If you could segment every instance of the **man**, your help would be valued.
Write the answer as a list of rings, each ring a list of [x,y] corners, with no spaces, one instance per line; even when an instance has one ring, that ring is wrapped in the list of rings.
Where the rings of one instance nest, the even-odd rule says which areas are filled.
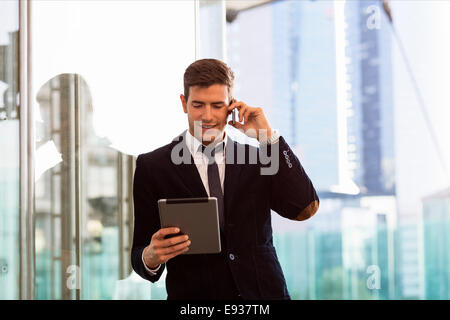
[[[138,157],[134,179],[135,226],[131,260],[133,268],[140,276],[155,283],[167,266],[166,287],[169,299],[290,299],[285,280],[272,240],[271,209],[286,218],[301,221],[309,218],[318,211],[319,201],[315,189],[300,163],[287,144],[270,126],[261,108],[250,107],[240,100],[230,103],[235,75],[225,63],[214,59],[202,59],[191,64],[186,70],[184,76],[184,94],[180,95],[183,110],[188,116],[189,129],[174,139],[172,143]],[[216,196],[218,200],[222,250],[217,254],[182,254],[189,250],[190,240],[184,235],[165,238],[180,231],[175,228],[161,228],[157,204],[158,199],[201,197]],[[239,112],[235,125],[230,120],[229,124],[260,141],[260,149],[231,140],[226,134],[227,116],[236,108]],[[262,149],[270,156],[270,162],[277,163],[276,170],[264,171],[269,165]],[[190,161],[179,163],[179,157]],[[257,161],[252,161],[252,154],[257,156]]]

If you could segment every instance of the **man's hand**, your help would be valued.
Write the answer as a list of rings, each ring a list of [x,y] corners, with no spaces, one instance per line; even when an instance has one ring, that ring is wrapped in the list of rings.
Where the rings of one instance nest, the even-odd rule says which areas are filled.
[[[174,237],[168,239],[164,239],[164,237],[170,234],[175,234],[179,232],[179,228],[170,227],[168,228],[162,228],[153,234],[150,244],[143,250],[144,261],[148,268],[153,269],[157,268],[159,265],[164,263],[176,256],[189,250],[189,246],[191,242],[186,235],[182,235]]]
[[[227,123],[238,129],[243,130],[246,135],[250,137],[255,138],[261,141],[260,139],[266,139],[270,137],[272,133],[272,130],[263,112],[262,108],[258,107],[251,107],[247,105],[241,101],[234,101],[228,108],[229,114],[236,107],[239,111],[239,122],[243,122],[241,121],[244,120],[244,124],[238,123],[237,120],[235,125],[232,124],[232,120]],[[260,130],[266,130],[266,136],[260,134]]]

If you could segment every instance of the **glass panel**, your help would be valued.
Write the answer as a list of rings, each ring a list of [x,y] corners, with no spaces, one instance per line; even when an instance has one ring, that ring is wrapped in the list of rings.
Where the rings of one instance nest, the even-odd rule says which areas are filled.
[[[213,58],[221,60],[225,60],[224,33],[225,35],[225,4],[223,0],[200,0],[199,4],[200,8],[199,13],[199,27],[200,39],[199,44],[200,50],[198,59],[207,58]]]
[[[42,299],[166,299],[166,292],[162,282],[152,287],[149,282],[139,277],[132,271],[130,259],[133,219],[131,199],[134,156],[170,142],[180,129],[176,122],[186,124],[179,103],[179,95],[182,91],[182,74],[186,65],[194,59],[195,49],[194,1],[43,1],[34,2],[32,7],[33,49],[33,85],[37,123],[36,196],[36,261],[36,298]],[[98,24],[98,16],[102,16],[102,23]],[[172,119],[169,127],[165,119]]]
[[[0,1],[0,282],[0,299],[19,299],[19,231],[20,176],[19,167],[19,117],[18,112],[19,102],[18,98],[19,94],[19,53],[18,49],[19,31],[19,22],[18,1]]]
[[[67,286],[65,274],[77,263],[74,258],[75,248],[74,235],[74,227],[76,216],[76,183],[75,179],[76,165],[75,161],[80,152],[75,146],[75,138],[78,123],[75,116],[79,106],[75,104],[75,86],[76,76],[72,74],[64,74],[52,78],[39,89],[37,99],[39,106],[39,113],[42,121],[37,125],[36,180],[36,242],[40,244],[36,249],[36,299],[71,299],[75,297],[75,292]]]
[[[301,223],[288,222],[273,212],[274,240],[293,299],[448,299],[450,284],[450,244],[448,239],[450,202],[450,129],[448,125],[450,98],[450,68],[448,57],[450,53],[450,3],[443,1],[399,1],[383,2],[374,0],[348,1],[279,1],[257,6],[241,1],[237,12],[234,3],[227,4],[227,61],[236,74],[236,98],[252,106],[261,106],[273,128],[278,129],[298,156],[318,191],[321,201],[319,210],[313,218]]]

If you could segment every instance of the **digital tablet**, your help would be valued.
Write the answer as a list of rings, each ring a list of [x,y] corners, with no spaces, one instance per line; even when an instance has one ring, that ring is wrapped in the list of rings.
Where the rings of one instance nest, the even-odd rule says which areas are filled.
[[[191,198],[169,199],[162,199],[158,200],[159,214],[162,228],[171,227],[178,227],[180,230],[180,234],[187,234],[191,242],[189,250],[182,254],[196,254],[221,253],[220,228],[217,201],[217,197],[205,197],[203,198]]]

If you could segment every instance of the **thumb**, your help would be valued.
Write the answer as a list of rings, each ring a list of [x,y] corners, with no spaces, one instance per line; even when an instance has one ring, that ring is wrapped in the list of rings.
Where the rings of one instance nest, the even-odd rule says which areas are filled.
[[[244,127],[244,125],[240,124],[242,123],[236,122],[235,122],[234,126],[232,122],[233,121],[230,121],[227,123],[237,129],[243,129]]]

